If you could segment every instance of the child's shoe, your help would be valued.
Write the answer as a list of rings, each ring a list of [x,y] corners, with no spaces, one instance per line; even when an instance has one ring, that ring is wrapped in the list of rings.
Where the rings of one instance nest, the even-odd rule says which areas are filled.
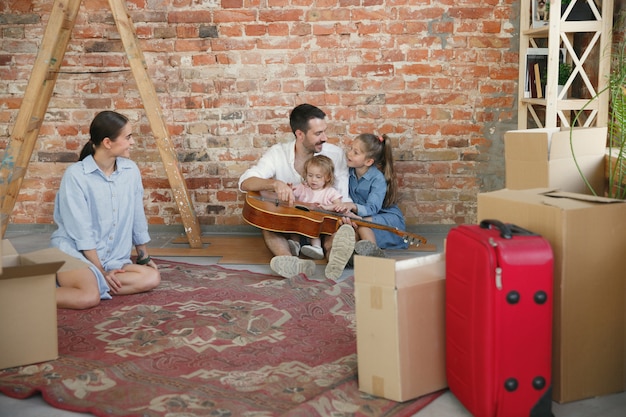
[[[300,243],[294,240],[288,239],[288,243],[290,251],[293,256],[299,256],[301,248],[300,245]]]
[[[301,254],[309,258],[319,260],[324,259],[324,255],[323,250],[321,247],[310,245],[304,245],[301,249]]]

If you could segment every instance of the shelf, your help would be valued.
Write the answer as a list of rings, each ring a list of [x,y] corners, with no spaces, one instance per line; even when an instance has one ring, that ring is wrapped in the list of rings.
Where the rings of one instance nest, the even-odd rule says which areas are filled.
[[[603,21],[566,21],[559,24],[560,32],[565,33],[573,33],[596,32],[601,31],[603,27]],[[538,28],[532,28],[522,31],[522,35],[535,38],[547,38],[549,34],[549,26]]]
[[[548,21],[539,21],[530,13],[536,6],[535,0],[522,0],[520,10],[528,10],[529,13],[520,15],[520,42],[518,104],[518,128],[523,129],[535,127],[568,127],[573,114],[584,109],[585,116],[576,121],[581,125],[606,126],[608,119],[608,94],[598,94],[606,85],[610,69],[610,56],[605,52],[610,49],[612,32],[613,0],[598,0],[591,6],[584,0],[572,0],[573,4],[569,5],[569,17],[573,17],[574,9],[585,5],[591,14],[590,20],[572,21],[564,20],[561,15],[561,0],[551,0]],[[562,95],[557,87],[559,67],[561,62],[566,62],[572,66],[573,71],[565,85],[566,94]],[[531,95],[543,98],[530,98]]]
[[[586,99],[564,99],[558,100],[557,109],[560,110],[579,110],[583,108],[593,110],[597,110],[599,107],[599,101],[597,100],[590,102]],[[540,106],[546,106],[546,99],[530,98],[524,98],[519,101],[527,105]]]

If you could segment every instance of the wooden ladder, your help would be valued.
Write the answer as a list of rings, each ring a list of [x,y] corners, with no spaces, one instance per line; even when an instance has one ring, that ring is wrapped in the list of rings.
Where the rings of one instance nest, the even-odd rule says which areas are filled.
[[[3,237],[24,178],[45,113],[47,109],[68,44],[80,5],[82,0],[55,0],[50,18],[34,65],[0,169],[0,201],[1,205],[0,218],[1,236]],[[109,4],[135,79],[177,205],[179,210],[190,247],[195,248],[203,248],[200,229],[187,188],[178,166],[178,161],[165,124],[155,89],[147,73],[145,61],[137,39],[133,23],[123,0],[109,0]]]

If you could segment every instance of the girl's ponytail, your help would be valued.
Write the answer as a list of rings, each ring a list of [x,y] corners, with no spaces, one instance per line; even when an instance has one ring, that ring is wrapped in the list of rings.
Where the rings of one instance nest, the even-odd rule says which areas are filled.
[[[380,168],[383,173],[387,183],[387,191],[383,205],[384,207],[388,207],[397,203],[398,199],[398,191],[397,178],[394,166],[392,145],[390,140],[386,135],[382,135],[381,138],[382,145],[380,161]]]
[[[369,157],[374,159],[375,164],[385,177],[387,185],[387,190],[383,204],[385,208],[398,203],[398,192],[397,179],[393,163],[393,156],[391,140],[385,135],[376,135],[369,133],[361,134],[356,138],[362,142]]]

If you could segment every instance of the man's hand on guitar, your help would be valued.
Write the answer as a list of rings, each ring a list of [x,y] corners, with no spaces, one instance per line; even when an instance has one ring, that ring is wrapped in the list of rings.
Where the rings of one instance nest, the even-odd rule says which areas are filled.
[[[294,205],[295,199],[292,187],[292,185],[281,181],[276,180],[274,183],[274,191],[276,194],[278,201],[285,202],[288,206],[292,207]]]

